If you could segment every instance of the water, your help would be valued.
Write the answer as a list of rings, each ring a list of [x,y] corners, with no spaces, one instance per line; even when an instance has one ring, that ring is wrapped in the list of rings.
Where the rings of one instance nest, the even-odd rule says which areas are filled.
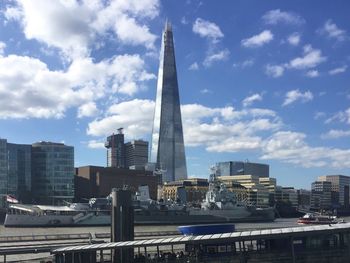
[[[0,224],[0,236],[16,236],[29,235],[52,234],[66,234],[89,233],[93,234],[98,233],[110,233],[110,226],[86,227],[47,227],[25,228],[7,228]],[[297,218],[278,218],[274,222],[258,223],[236,223],[235,225],[237,231],[251,229],[274,228],[287,227],[292,226],[296,226]],[[156,226],[135,226],[135,232],[155,232],[176,231],[178,226],[174,225],[164,225],[160,226],[154,225]]]

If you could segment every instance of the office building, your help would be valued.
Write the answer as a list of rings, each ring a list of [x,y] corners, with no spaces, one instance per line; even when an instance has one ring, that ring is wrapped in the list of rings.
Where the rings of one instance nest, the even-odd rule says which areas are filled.
[[[349,207],[349,196],[350,178],[349,176],[341,175],[327,175],[323,176],[319,176],[317,181],[326,181],[331,182],[331,191],[335,193],[332,194],[332,203],[336,206],[338,198],[338,201],[339,205],[345,207]]]
[[[8,188],[8,193],[14,196],[23,202],[30,202],[31,200],[32,180],[31,173],[31,145],[7,143],[8,163],[8,183],[7,190]]]
[[[143,167],[144,170],[148,162],[148,143],[147,141],[139,140],[133,140],[125,144],[126,165],[127,168],[139,168]]]
[[[5,205],[5,200],[7,193],[8,171],[7,170],[8,165],[7,148],[7,140],[5,139],[1,139],[0,137],[0,207],[4,207]]]
[[[208,179],[196,178],[188,178],[190,179],[181,180],[173,182],[169,182],[165,183],[162,187],[162,191],[161,198],[165,200],[171,200],[175,201],[179,200],[182,202],[191,202],[200,203],[204,199],[209,187]]]
[[[325,181],[316,181],[312,183],[311,188],[311,200],[310,204],[312,209],[317,210],[326,210],[330,209],[332,204],[331,201],[331,182]]]
[[[311,192],[310,190],[300,189],[298,191],[298,206],[302,209],[306,209],[307,211],[310,207],[311,197]]]
[[[36,202],[40,204],[49,204],[53,205],[60,204],[65,204],[65,201],[71,202],[74,197],[74,148],[71,146],[67,146],[62,143],[44,142],[40,142],[32,144],[32,183],[33,195]]]
[[[291,207],[297,208],[298,206],[298,191],[292,187],[282,187],[282,198],[281,196],[282,202],[287,203],[291,205]]]
[[[269,192],[267,188],[263,185],[259,183],[259,177],[254,175],[236,175],[232,176],[228,175],[230,176],[223,176],[217,177],[217,181],[218,180],[222,182],[227,186],[233,185],[231,184],[233,183],[238,183],[247,189],[247,200],[244,200],[249,204],[250,204],[258,206],[269,206]]]
[[[125,161],[126,161],[125,154],[125,148],[124,139],[123,128],[119,128],[117,134],[111,134],[113,135],[107,137],[107,139],[105,143],[105,147],[107,148],[107,167],[109,167],[126,168]]]
[[[162,170],[162,181],[167,182],[176,181],[187,178],[187,173],[182,123],[181,117],[179,91],[177,77],[172,29],[170,23],[167,22],[163,33],[158,77],[157,90],[152,139],[151,161],[157,163],[157,169]]]
[[[126,185],[131,191],[136,192],[139,186],[149,185],[150,197],[156,201],[157,195],[158,178],[151,171],[139,170],[135,170],[113,167],[87,166],[84,166],[75,169],[75,199],[78,201],[94,197],[107,197],[111,192],[112,188],[122,188]]]
[[[259,177],[269,177],[269,165],[265,164],[246,162],[242,162],[228,161],[226,162],[220,162],[216,164],[216,173],[215,171],[216,176],[221,176],[246,175],[251,175]]]

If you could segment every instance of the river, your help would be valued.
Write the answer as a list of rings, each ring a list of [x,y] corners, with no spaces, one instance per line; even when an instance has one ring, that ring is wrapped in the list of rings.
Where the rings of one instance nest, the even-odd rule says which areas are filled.
[[[16,236],[29,235],[52,234],[65,234],[88,233],[110,233],[110,226],[86,227],[46,227],[24,228],[7,228],[0,224],[0,236]],[[254,223],[235,223],[236,229],[238,231],[249,229],[276,228],[283,227],[296,226],[296,218],[277,218],[274,222]],[[156,226],[135,226],[135,232],[143,232],[176,231],[178,226],[172,225],[164,225],[160,226],[154,225]]]

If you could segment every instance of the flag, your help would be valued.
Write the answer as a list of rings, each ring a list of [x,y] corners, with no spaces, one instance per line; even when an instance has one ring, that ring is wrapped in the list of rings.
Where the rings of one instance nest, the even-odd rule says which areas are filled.
[[[10,203],[19,203],[19,201],[17,199],[10,195],[7,195],[6,197],[6,201]]]

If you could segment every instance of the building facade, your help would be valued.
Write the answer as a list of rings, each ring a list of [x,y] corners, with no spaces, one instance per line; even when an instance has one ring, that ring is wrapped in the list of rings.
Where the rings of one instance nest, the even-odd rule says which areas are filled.
[[[229,161],[227,162],[220,162],[216,164],[216,176],[226,176],[231,175],[229,176],[240,175],[251,175],[261,177],[269,177],[269,165],[265,164],[246,162],[241,162]]]
[[[151,161],[157,164],[156,168],[162,170],[162,182],[168,182],[177,181],[183,179],[187,179],[187,171],[185,153],[180,105],[179,91],[178,86],[173,37],[171,25],[167,22],[163,33],[158,76],[157,90],[152,139]]]
[[[31,156],[31,145],[7,143],[8,163],[8,193],[14,196],[23,202],[30,202],[31,200],[32,181],[31,170]]]
[[[126,162],[126,166],[127,168],[134,167],[141,167],[145,168],[148,162],[148,143],[147,141],[139,140],[133,140],[125,144]]]
[[[316,181],[312,183],[311,188],[311,208],[315,210],[326,210],[330,209],[332,204],[331,199],[331,186],[332,188],[331,182],[325,181]]]
[[[5,205],[5,200],[7,193],[8,171],[7,170],[8,165],[7,148],[7,140],[5,139],[1,139],[0,137],[0,207],[4,207]]]
[[[95,197],[107,197],[111,192],[112,188],[122,188],[127,185],[131,191],[136,192],[139,186],[149,185],[150,197],[155,200],[157,199],[157,190],[158,180],[157,176],[154,176],[152,171],[138,170],[133,170],[121,168],[111,167],[89,166],[84,166],[75,169],[75,200],[80,201],[83,199]]]
[[[247,191],[247,200],[244,201],[252,205],[266,207],[264,206],[269,206],[269,192],[267,188],[263,185],[259,183],[259,178],[258,176],[250,175],[240,175],[232,176],[228,175],[230,176],[223,176],[217,177],[217,181],[218,180],[222,182],[227,186],[231,185],[234,183],[238,183],[244,187]]]
[[[49,204],[51,205],[62,204],[66,201],[71,202],[74,197],[74,148],[71,146],[67,146],[61,143],[45,142],[40,142],[32,144],[32,180],[33,196],[36,202],[40,204]]]
[[[111,134],[113,135],[107,137],[107,139],[105,143],[105,147],[107,148],[107,167],[127,168],[126,167],[126,163],[125,148],[124,139],[123,128],[119,128],[117,134]]]
[[[165,183],[162,187],[161,199],[168,200],[176,201],[179,199],[183,202],[189,202],[200,203],[204,199],[209,187],[208,179],[196,178],[190,178],[188,179]]]
[[[331,182],[331,188],[332,192],[336,192],[333,194],[332,202],[335,206],[337,202],[336,198],[337,199],[338,196],[338,199],[339,205],[345,207],[349,207],[349,196],[350,178],[349,176],[341,175],[326,175],[324,176],[320,176],[318,177],[318,181],[326,181]]]

